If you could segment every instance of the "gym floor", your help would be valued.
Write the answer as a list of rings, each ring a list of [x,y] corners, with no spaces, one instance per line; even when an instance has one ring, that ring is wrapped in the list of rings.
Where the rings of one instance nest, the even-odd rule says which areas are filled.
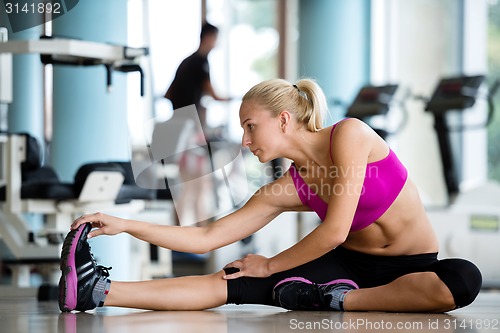
[[[228,305],[205,311],[177,312],[145,311],[133,309],[111,308],[102,308],[85,313],[60,313],[57,302],[39,302],[33,297],[11,297],[5,293],[0,293],[0,331],[4,333],[69,333],[106,332],[161,333],[170,332],[187,333],[218,332],[216,333],[235,332],[241,333],[250,332],[326,332],[330,331],[351,332],[500,332],[500,291],[483,291],[471,306],[443,314],[383,313],[371,312],[343,313],[335,312],[308,312],[286,311],[279,308],[255,305]]]

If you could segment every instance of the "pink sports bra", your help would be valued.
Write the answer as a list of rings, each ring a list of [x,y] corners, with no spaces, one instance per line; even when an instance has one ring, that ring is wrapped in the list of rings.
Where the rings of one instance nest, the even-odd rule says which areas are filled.
[[[363,186],[356,211],[353,219],[350,231],[358,231],[370,225],[383,215],[395,200],[406,182],[408,174],[406,169],[399,160],[393,151],[389,149],[389,154],[381,160],[367,164]],[[328,207],[328,204],[321,199],[304,181],[294,164],[292,164],[289,170],[291,176],[298,194],[303,204],[314,210],[322,221],[325,219]],[[332,127],[330,138],[330,146],[332,134],[337,124]]]

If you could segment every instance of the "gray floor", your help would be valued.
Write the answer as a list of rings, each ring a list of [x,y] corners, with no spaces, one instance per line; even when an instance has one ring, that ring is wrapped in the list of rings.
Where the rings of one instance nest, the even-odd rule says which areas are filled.
[[[5,333],[64,333],[104,332],[127,333],[206,332],[260,332],[326,332],[330,331],[347,332],[500,332],[500,292],[481,292],[473,304],[468,307],[445,314],[401,314],[366,312],[360,313],[316,312],[294,312],[272,307],[247,305],[241,306],[229,305],[206,311],[182,312],[157,312],[115,308],[103,308],[86,313],[60,313],[56,302],[38,302],[32,297],[9,297],[6,293],[0,294],[0,332]]]

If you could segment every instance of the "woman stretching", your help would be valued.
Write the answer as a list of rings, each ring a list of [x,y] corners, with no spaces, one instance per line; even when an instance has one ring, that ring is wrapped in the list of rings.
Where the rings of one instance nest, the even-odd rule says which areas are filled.
[[[88,310],[100,306],[113,306],[160,310],[201,310],[229,303],[244,304],[250,303],[281,306],[287,309],[314,310],[419,312],[444,312],[468,305],[476,298],[482,283],[481,274],[475,265],[463,259],[437,260],[438,243],[414,184],[408,176],[407,171],[387,144],[367,125],[355,119],[345,119],[330,127],[322,128],[326,104],[324,94],[314,81],[305,78],[293,85],[286,81],[277,79],[263,82],[255,86],[244,96],[239,115],[244,132],[242,142],[263,163],[283,156],[294,163],[282,177],[258,190],[242,208],[206,226],[200,227],[165,226],[108,216],[101,213],[85,215],[75,220],[63,246],[59,302],[61,311]],[[97,265],[86,240],[100,235],[115,235],[123,232],[155,245],[182,252],[205,253],[242,239],[256,232],[284,211],[311,211],[317,212],[322,223],[296,244],[271,258],[251,254],[229,264],[222,270],[214,274],[135,282],[109,281],[108,269]]]

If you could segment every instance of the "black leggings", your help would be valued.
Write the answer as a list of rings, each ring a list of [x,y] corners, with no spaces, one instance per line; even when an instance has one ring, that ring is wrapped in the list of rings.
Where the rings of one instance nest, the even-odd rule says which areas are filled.
[[[357,283],[360,288],[368,288],[386,284],[406,274],[418,272],[435,272],[450,290],[458,307],[469,305],[476,297],[481,287],[482,281],[481,273],[476,266],[467,260],[459,259],[451,259],[437,260],[437,253],[431,253],[401,256],[381,256],[369,255],[339,247],[313,261],[289,270],[274,274],[267,278],[259,278],[243,277],[227,281],[228,295],[227,303],[244,304],[255,304],[274,305],[272,298],[272,289],[281,280],[290,277],[302,277],[319,284],[328,282],[337,279],[350,279]],[[239,271],[235,268],[225,268],[227,274]]]

